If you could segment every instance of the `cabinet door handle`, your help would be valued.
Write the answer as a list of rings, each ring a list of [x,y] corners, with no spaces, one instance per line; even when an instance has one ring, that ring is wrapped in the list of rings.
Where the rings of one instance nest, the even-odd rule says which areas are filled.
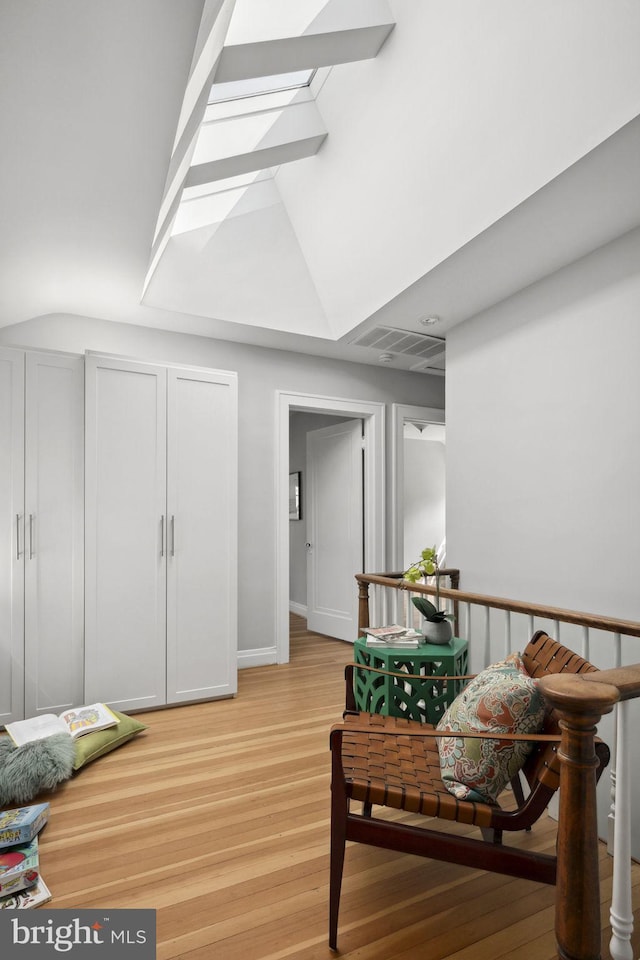
[[[173,514],[171,517],[171,557],[175,557],[175,517]]]
[[[164,549],[165,531],[165,516],[161,514],[161,544],[160,557],[164,557],[165,553]]]
[[[34,541],[33,537],[34,531],[34,519],[32,514],[29,514],[29,559],[33,559],[34,553],[34,549],[33,545]]]
[[[20,514],[16,514],[16,559],[19,560],[20,558]]]

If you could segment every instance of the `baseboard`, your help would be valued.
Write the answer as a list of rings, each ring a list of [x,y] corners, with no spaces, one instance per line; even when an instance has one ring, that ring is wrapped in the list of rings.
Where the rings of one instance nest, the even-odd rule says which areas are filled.
[[[238,669],[242,669],[256,666],[273,665],[277,663],[277,651],[275,646],[268,648],[258,648],[251,650],[239,650],[237,654],[237,661]]]
[[[289,610],[290,612],[303,617],[306,618],[308,610],[307,606],[293,601],[289,601]]]

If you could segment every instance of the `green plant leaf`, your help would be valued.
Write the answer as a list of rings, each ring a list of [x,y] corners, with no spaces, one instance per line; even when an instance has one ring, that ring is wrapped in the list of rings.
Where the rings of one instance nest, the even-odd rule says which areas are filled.
[[[412,603],[427,620],[431,622],[440,622],[445,619],[445,611],[439,611],[434,604],[422,597],[412,597]]]

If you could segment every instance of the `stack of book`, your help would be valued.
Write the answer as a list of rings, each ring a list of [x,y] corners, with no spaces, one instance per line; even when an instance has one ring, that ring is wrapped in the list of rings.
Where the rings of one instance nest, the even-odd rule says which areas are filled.
[[[52,895],[39,874],[38,835],[49,819],[49,802],[0,812],[0,909],[19,909],[32,908],[49,901]]]
[[[376,647],[418,648],[419,644],[424,642],[424,638],[422,634],[412,628],[408,628],[395,624],[391,625],[373,628],[364,628],[363,632],[365,636],[367,646]]]

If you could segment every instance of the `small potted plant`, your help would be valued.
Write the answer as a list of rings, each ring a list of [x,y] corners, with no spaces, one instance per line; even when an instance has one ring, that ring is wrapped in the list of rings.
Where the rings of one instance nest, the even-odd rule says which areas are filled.
[[[433,548],[426,548],[422,550],[421,557],[408,568],[403,575],[404,579],[410,582],[415,583],[427,576],[435,576],[436,582],[435,605],[425,597],[412,597],[412,603],[424,617],[423,634],[427,642],[438,644],[450,643],[452,635],[451,624],[447,618],[446,611],[440,609],[439,582],[440,572],[435,545]]]

